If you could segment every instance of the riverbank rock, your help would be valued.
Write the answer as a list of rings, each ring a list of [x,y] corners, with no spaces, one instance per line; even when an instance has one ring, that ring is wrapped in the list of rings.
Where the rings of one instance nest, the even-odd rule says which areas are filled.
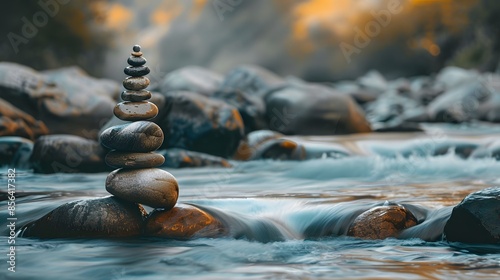
[[[280,138],[284,136],[283,134],[270,130],[260,130],[256,131],[250,132],[247,136],[245,140],[241,141],[238,147],[237,151],[233,157],[236,160],[248,160],[252,157],[259,146],[264,143],[270,140]]]
[[[55,209],[36,221],[31,222],[21,228],[20,237],[54,238],[108,238],[129,237],[138,236],[142,234],[146,212],[143,207],[135,203],[131,203],[112,196],[111,197],[81,200],[64,204]]]
[[[145,234],[149,236],[184,240],[198,238],[213,238],[227,235],[227,231],[222,223],[209,214],[202,210],[193,206],[181,204],[169,210],[155,210],[149,215],[146,221]]]
[[[175,168],[181,168],[204,167],[223,167],[227,168],[233,166],[226,159],[219,157],[197,152],[189,151],[181,149],[175,148],[170,149],[162,150],[157,152],[165,157],[165,161],[162,167]]]
[[[49,133],[48,129],[45,124],[41,121],[36,120],[31,116],[18,109],[8,102],[0,98],[0,136],[18,136],[29,139],[34,140],[40,136],[45,135]]]
[[[231,156],[235,153],[240,141],[244,136],[244,125],[241,117],[237,109],[230,105],[220,100],[210,99],[198,93],[178,91],[174,92],[165,93],[166,103],[165,108],[161,109],[165,111],[165,117],[157,122],[165,133],[165,142],[163,147],[174,148],[178,148],[205,153],[226,158]]]
[[[267,123],[265,117],[265,105],[262,98],[258,96],[249,94],[240,90],[236,89],[223,89],[216,91],[213,95],[214,98],[222,99],[229,104],[237,108],[242,118],[243,122],[245,126],[245,134],[253,131],[267,128]]]
[[[31,165],[29,160],[32,153],[34,144],[31,140],[19,137],[0,137],[0,166],[6,166],[9,168],[17,168],[28,169]]]
[[[219,88],[223,80],[223,76],[219,74],[204,68],[196,66],[187,66],[171,72],[164,77],[159,86],[159,90],[164,93],[171,91],[186,91],[195,92],[210,97]]]
[[[417,224],[417,220],[411,212],[401,205],[389,205],[385,206],[381,206],[375,207],[364,212],[357,217],[350,226],[347,235],[349,236],[366,239],[383,239],[391,237],[397,237],[402,230],[409,228]]]
[[[469,195],[453,209],[452,214],[445,226],[444,231],[447,240],[451,242],[476,243],[493,244],[500,244],[500,187],[492,187],[473,193]]]
[[[171,209],[176,204],[179,194],[179,189],[177,181],[169,172],[155,168],[149,168],[145,169],[118,169],[110,173],[106,180],[106,190],[112,194],[127,201],[139,203],[155,208]]]
[[[270,128],[282,133],[292,135],[333,135],[371,132],[371,129],[360,107],[355,103],[351,97],[324,86],[308,84],[306,85],[292,85],[280,88],[268,93],[265,100],[266,104],[266,113]]]
[[[282,78],[266,69],[255,65],[242,65],[232,70],[226,75],[221,87],[221,89],[232,90],[240,90],[248,94],[263,97],[268,90],[282,85],[286,82]]]
[[[97,141],[86,139],[78,136],[70,135],[48,135],[38,138],[34,145],[33,152],[30,160],[33,164],[34,172],[43,173],[56,173],[60,172],[64,173],[97,172],[103,172],[111,169],[104,163],[104,157],[106,152]]]
[[[7,100],[18,108],[22,108],[24,112],[41,121],[47,126],[51,133],[58,134],[69,134],[76,135],[95,140],[100,127],[112,116],[113,100],[112,96],[117,96],[119,92],[119,85],[113,81],[93,78],[89,76],[79,68],[75,67],[65,68],[43,72],[38,72],[28,67],[12,63],[1,62],[0,67],[0,98]]]

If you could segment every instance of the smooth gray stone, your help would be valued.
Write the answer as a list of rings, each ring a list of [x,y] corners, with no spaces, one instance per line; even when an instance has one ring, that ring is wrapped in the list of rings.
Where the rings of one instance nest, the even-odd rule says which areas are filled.
[[[163,132],[159,126],[152,122],[146,121],[138,121],[132,123],[114,126],[103,131],[100,138],[101,144],[110,149],[119,151],[142,152],[150,152],[158,149],[162,145],[164,138]]]
[[[127,62],[129,65],[137,67],[146,64],[147,60],[143,57],[130,56],[127,61]]]
[[[124,73],[129,76],[136,77],[144,76],[150,73],[150,71],[149,67],[145,66],[138,66],[136,67],[127,67],[124,69]]]
[[[111,172],[106,179],[106,190],[116,196],[128,201],[140,203],[155,208],[162,208],[169,209],[173,208],[177,201],[179,193],[178,183],[175,178],[168,172],[161,169],[152,168],[146,169],[137,169],[133,170],[123,169],[119,169]]]
[[[111,151],[106,155],[105,160],[106,164],[113,167],[120,168],[150,168],[160,166],[166,161],[163,155],[156,153],[133,153],[125,152]]]
[[[150,99],[152,96],[151,92],[147,90],[134,91],[130,91],[126,90],[122,92],[121,95],[122,100],[127,101],[142,101]]]

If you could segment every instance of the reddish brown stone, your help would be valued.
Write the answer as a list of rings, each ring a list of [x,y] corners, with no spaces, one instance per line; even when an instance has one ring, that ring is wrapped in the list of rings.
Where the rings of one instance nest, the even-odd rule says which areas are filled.
[[[145,231],[147,235],[175,239],[187,239],[209,237],[218,237],[226,234],[226,230],[222,223],[209,214],[193,206],[187,205],[178,205],[170,210],[156,210],[150,214],[146,221],[146,227]]]
[[[351,236],[366,239],[383,239],[391,237],[397,237],[401,231],[417,224],[417,220],[411,212],[402,206],[398,205],[391,205],[389,206],[383,206],[375,207],[364,212],[357,217],[351,225],[348,231],[348,235]]]

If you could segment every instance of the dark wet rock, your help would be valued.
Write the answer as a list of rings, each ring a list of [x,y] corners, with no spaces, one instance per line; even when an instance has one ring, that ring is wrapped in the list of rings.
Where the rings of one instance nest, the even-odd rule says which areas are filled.
[[[127,61],[128,64],[135,67],[138,67],[143,65],[146,64],[147,60],[143,57],[130,56]]]
[[[350,226],[347,235],[349,236],[366,239],[383,239],[391,237],[397,237],[404,230],[417,224],[417,220],[411,212],[401,205],[389,205],[387,206],[381,206],[375,207],[364,212],[357,217]]]
[[[118,94],[120,89],[118,84],[113,81],[93,78],[77,67],[66,68],[40,73],[30,68],[15,64],[2,62],[0,66],[0,98],[7,100],[17,108],[21,108],[26,113],[43,122],[53,134],[70,134],[79,135],[86,138],[96,139],[98,130],[112,115],[113,102],[111,97]]]
[[[273,91],[268,94],[266,98],[266,113],[270,128],[285,134],[304,135],[329,135],[372,132],[361,108],[350,97],[346,95],[324,86],[310,84],[311,85],[303,85],[287,86]]]
[[[221,87],[223,89],[234,89],[240,90],[249,94],[263,97],[267,91],[276,87],[283,85],[286,82],[280,77],[266,69],[255,65],[243,65],[232,70],[226,75]]]
[[[150,83],[150,80],[146,77],[128,77],[124,80],[123,81],[123,85],[126,89],[131,90],[135,90],[137,91],[142,90],[148,87]]]
[[[106,155],[105,160],[106,164],[112,167],[119,168],[149,168],[161,166],[165,162],[165,158],[161,155],[157,153],[135,153],[125,152],[111,151]]]
[[[122,100],[127,101],[142,101],[150,99],[152,96],[151,92],[147,90],[135,91],[128,91],[126,90],[122,92],[121,95]]]
[[[149,168],[147,169],[119,169],[114,171],[109,174],[106,180],[106,190],[110,193],[118,197],[128,201],[140,203],[155,208],[171,209],[176,204],[179,193],[179,189],[177,181],[169,172],[155,168]]]
[[[223,100],[229,104],[237,108],[242,118],[243,122],[245,126],[245,132],[248,133],[255,130],[266,129],[267,127],[267,122],[265,118],[265,105],[262,99],[258,96],[249,94],[237,89],[223,89],[215,92],[213,95],[214,98],[218,98]]]
[[[124,73],[129,76],[136,77],[144,76],[150,73],[150,71],[149,67],[145,66],[140,66],[136,67],[132,66],[131,67],[127,67],[124,69]]]
[[[0,136],[18,136],[26,138],[33,140],[42,135],[45,135],[49,133],[48,129],[42,121],[36,120],[31,116],[18,109],[11,104],[4,100],[0,98]]]
[[[146,121],[138,121],[132,123],[114,126],[103,131],[100,137],[101,144],[108,148],[121,151],[140,152],[149,152],[157,150],[162,145],[164,138],[162,130],[159,126],[152,122]]]
[[[35,142],[32,155],[30,159],[33,165],[34,172],[45,173],[59,173],[102,172],[110,169],[104,162],[104,157],[107,151],[96,141],[72,135],[48,135],[38,138]]]
[[[451,242],[476,243],[493,244],[500,244],[500,187],[492,187],[470,194],[454,208],[450,218],[446,224],[444,231],[447,240]]]
[[[174,71],[166,75],[160,83],[159,89],[162,93],[166,93],[170,91],[189,91],[198,93],[207,96],[211,96],[219,87],[223,79],[221,75],[204,68],[195,66],[187,66]]]
[[[114,115],[120,119],[125,121],[129,121],[146,120],[151,119],[157,116],[158,112],[158,107],[154,104],[150,102],[146,101],[133,102],[129,101],[125,101],[117,104],[114,109]]]
[[[140,52],[141,50],[141,46],[139,45],[134,45],[133,48],[133,52]]]
[[[90,199],[76,201],[64,204],[55,209],[36,221],[31,222],[21,228],[20,237],[55,238],[113,238],[139,236],[143,232],[144,218],[147,212],[139,205],[124,201],[115,197],[108,197],[104,198]]]
[[[162,167],[175,168],[202,167],[230,167],[232,166],[227,160],[223,158],[202,153],[185,150],[181,149],[174,148],[172,149],[161,150],[157,152],[165,157],[165,162]]]
[[[227,235],[227,230],[222,223],[209,214],[202,210],[193,206],[181,204],[169,210],[155,210],[149,215],[146,221],[145,234],[150,236],[184,240],[198,238],[213,238]]]
[[[306,159],[306,154],[304,146],[295,142],[291,140],[285,139],[272,139],[258,146],[250,158],[250,160],[264,159],[283,160],[302,160]]]
[[[200,152],[223,157],[230,157],[235,153],[240,141],[244,136],[244,125],[238,110],[232,106],[220,100],[210,99],[200,94],[180,91],[176,92],[172,91],[165,94],[165,108],[159,110],[165,114],[165,117],[159,120],[158,123],[165,133],[165,140],[164,147],[179,148]]]
[[[422,132],[424,131],[420,126],[418,123],[406,122],[393,125],[384,126],[374,129],[374,132],[390,133],[395,132]]]
[[[28,169],[30,166],[30,162],[29,160],[32,153],[34,144],[31,140],[25,138],[19,137],[0,137],[0,166],[6,166],[9,168],[19,168]]]
[[[259,131],[254,131],[248,134],[245,140],[241,141],[235,154],[233,157],[236,160],[249,160],[256,150],[258,146],[270,140],[280,138],[284,136],[284,135],[278,132],[273,131],[269,130],[257,130]]]

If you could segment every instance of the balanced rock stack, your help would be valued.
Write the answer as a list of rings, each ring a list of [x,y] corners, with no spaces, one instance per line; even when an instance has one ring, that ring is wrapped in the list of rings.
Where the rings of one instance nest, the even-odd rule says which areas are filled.
[[[126,124],[114,126],[107,129],[100,136],[101,144],[112,150],[106,155],[105,162],[109,165],[118,169],[110,173],[106,180],[106,190],[112,194],[125,200],[142,204],[155,208],[172,209],[178,200],[178,184],[176,180],[169,172],[156,168],[164,163],[165,159],[162,155],[153,152],[161,146],[164,140],[164,134],[159,126],[148,120],[154,118],[158,113],[158,106],[146,100],[151,99],[151,93],[146,90],[150,82],[146,76],[150,71],[145,64],[147,59],[143,58],[140,45],[135,45],[131,56],[127,61],[130,66],[124,69],[125,74],[130,75],[122,82],[126,90],[122,92],[121,97],[124,101],[116,105],[114,109],[115,116],[122,120],[131,122]]]

